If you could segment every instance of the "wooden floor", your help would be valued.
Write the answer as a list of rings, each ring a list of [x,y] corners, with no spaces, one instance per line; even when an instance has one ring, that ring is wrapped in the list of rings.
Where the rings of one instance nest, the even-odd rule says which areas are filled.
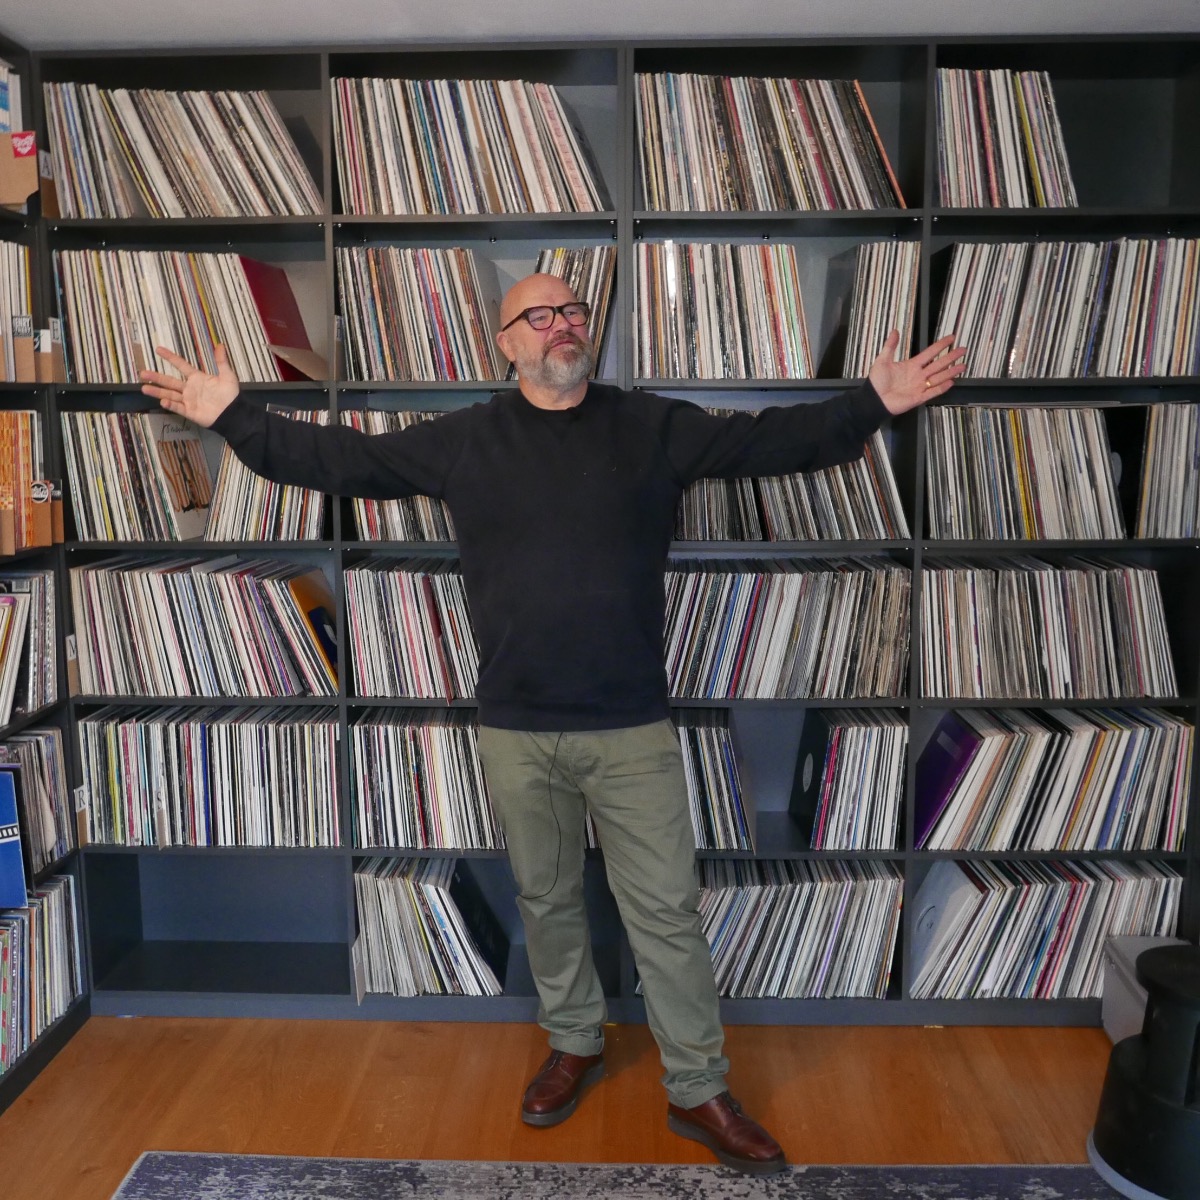
[[[608,1076],[565,1125],[540,1131],[523,1126],[516,1115],[520,1092],[546,1053],[541,1030],[526,1026],[243,1020],[93,1018],[0,1120],[0,1179],[5,1200],[108,1200],[132,1163],[146,1149],[203,1150],[273,1154],[446,1159],[672,1162],[711,1162],[703,1149],[668,1132],[657,1054],[645,1027],[612,1027],[608,1032]],[[727,1032],[732,1091],[798,1163],[1083,1163],[1110,1047],[1100,1029],[731,1027]]]

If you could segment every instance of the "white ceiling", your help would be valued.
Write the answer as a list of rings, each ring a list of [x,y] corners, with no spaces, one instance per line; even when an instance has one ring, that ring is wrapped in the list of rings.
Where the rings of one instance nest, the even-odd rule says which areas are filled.
[[[487,0],[223,0],[173,4],[170,0],[5,0],[0,8],[0,33],[28,49],[283,45],[426,41],[613,39],[633,40],[731,37],[1014,34],[1200,31],[1200,0],[744,0],[740,5],[726,0]]]

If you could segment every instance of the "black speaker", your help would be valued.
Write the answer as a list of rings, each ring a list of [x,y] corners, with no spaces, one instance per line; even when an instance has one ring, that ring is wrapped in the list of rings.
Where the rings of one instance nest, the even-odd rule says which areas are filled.
[[[1200,948],[1188,944],[1152,948],[1136,958],[1137,981],[1147,989],[1147,1006],[1142,1032],[1113,1046],[1095,1125],[1087,1146],[1092,1165],[1112,1187],[1133,1200],[1200,1200]]]

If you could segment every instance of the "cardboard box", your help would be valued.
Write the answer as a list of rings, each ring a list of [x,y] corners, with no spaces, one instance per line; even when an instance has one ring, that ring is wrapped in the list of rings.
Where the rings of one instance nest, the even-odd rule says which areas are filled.
[[[19,383],[30,383],[37,382],[36,371],[35,336],[31,316],[24,314],[13,315],[12,324],[13,369],[15,381]]]
[[[66,383],[60,322],[52,317],[50,328],[34,331],[34,362],[36,383]]]
[[[35,135],[32,131],[0,133],[0,205],[22,205],[38,190],[39,184],[38,160]]]
[[[42,216],[46,218],[57,218],[61,216],[51,155],[49,151],[42,150],[38,153],[40,185],[41,207]]]

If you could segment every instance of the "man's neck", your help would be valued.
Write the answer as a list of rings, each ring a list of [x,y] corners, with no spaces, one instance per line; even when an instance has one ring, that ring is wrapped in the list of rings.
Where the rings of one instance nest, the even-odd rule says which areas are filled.
[[[520,391],[527,401],[539,408],[557,410],[572,408],[581,403],[587,391],[587,379],[571,388],[563,390],[541,385],[518,377]]]

